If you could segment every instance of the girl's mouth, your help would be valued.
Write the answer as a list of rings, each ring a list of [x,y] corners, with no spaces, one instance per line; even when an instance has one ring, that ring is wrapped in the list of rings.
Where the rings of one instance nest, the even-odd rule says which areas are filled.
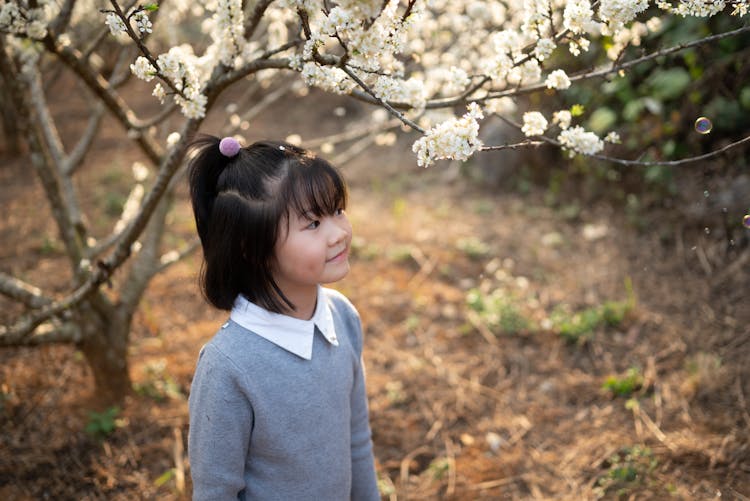
[[[345,247],[343,250],[331,258],[326,261],[329,262],[335,262],[340,261],[346,258],[348,253],[348,247]]]

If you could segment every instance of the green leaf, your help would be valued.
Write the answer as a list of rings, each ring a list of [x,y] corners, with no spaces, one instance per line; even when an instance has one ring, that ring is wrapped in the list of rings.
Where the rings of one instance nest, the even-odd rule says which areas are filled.
[[[683,68],[672,68],[664,70],[656,70],[648,79],[647,84],[650,92],[654,98],[661,100],[668,100],[680,97],[691,82],[690,74]]]
[[[739,101],[742,107],[746,109],[750,109],[750,86],[746,86],[741,89],[740,94]]]
[[[617,114],[611,109],[606,107],[602,107],[593,112],[589,120],[589,126],[592,131],[600,135],[609,130],[610,130],[617,120]]]
[[[175,468],[174,470],[173,468],[168,470],[161,475],[154,481],[154,485],[158,487],[160,487],[165,484],[172,479],[175,475]]]
[[[142,8],[147,11],[154,12],[152,11],[157,11],[159,8],[158,4],[154,3],[149,3],[151,4],[147,4]]]

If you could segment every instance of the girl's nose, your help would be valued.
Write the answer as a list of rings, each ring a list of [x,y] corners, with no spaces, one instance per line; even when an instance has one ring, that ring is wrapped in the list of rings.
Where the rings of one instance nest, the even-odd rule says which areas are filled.
[[[346,240],[350,232],[350,227],[347,220],[342,222],[338,221],[333,222],[332,227],[329,238],[329,245],[334,246],[339,244],[343,241]]]

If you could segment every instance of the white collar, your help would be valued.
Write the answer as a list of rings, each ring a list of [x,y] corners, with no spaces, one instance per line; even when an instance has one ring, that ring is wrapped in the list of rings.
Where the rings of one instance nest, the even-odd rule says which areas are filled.
[[[230,319],[246,329],[258,335],[284,349],[307,360],[311,361],[314,335],[316,326],[331,345],[338,346],[332,315],[327,301],[322,292],[322,288],[318,286],[317,302],[314,314],[310,320],[302,320],[290,316],[272,312],[262,308],[249,301],[241,295],[237,296],[230,314]]]

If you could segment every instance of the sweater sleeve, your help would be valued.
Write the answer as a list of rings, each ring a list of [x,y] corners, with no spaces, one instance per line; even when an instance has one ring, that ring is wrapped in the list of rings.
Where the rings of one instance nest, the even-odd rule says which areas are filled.
[[[188,450],[193,487],[193,501],[209,500],[213,501],[236,500],[245,488],[244,472],[253,424],[253,412],[250,402],[242,388],[241,377],[231,360],[214,347],[207,345],[200,354],[191,388],[189,399],[189,419]]]
[[[351,450],[352,472],[352,485],[351,500],[356,501],[377,501],[381,499],[378,488],[374,462],[366,392],[363,361],[361,357],[361,346],[359,350],[360,358],[355,370],[354,381],[351,398]]]

